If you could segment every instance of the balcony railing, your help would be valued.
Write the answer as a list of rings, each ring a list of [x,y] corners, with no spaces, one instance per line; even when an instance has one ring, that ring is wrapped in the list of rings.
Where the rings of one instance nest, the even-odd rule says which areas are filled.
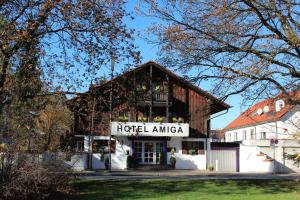
[[[159,92],[161,93],[154,93],[154,100],[157,101],[167,101],[168,99],[168,95],[165,93]]]
[[[168,99],[168,95],[164,92],[154,92],[153,97],[153,101],[162,102],[166,102]],[[136,97],[137,101],[151,101],[151,93],[149,92],[145,92],[147,93],[137,93]]]

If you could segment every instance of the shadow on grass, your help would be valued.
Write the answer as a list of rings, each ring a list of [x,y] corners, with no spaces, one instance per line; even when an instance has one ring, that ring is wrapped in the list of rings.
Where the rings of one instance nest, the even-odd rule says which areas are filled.
[[[295,192],[300,190],[300,184],[295,181],[265,180],[99,180],[95,181],[77,181],[73,184],[77,193],[70,198],[74,200],[77,199],[87,200],[98,199],[132,199],[155,198],[171,195],[178,195],[177,198],[181,195],[185,195],[190,192],[197,195],[221,195],[240,195],[248,194],[252,195],[267,194],[282,194]]]

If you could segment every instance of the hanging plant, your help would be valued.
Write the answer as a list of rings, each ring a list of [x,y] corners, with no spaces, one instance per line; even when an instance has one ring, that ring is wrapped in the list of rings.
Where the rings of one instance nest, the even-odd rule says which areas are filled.
[[[155,86],[155,91],[159,91],[160,90],[160,86],[158,85]]]
[[[153,119],[155,123],[156,122],[162,123],[164,119],[162,116],[158,116]]]
[[[172,122],[177,123],[178,121],[179,120],[175,117],[172,117]]]
[[[180,116],[177,120],[178,123],[183,123],[184,121],[185,120],[181,117]]]
[[[146,117],[138,117],[138,122],[148,122],[148,118]]]
[[[128,117],[126,116],[119,116],[118,119],[120,122],[128,122]]]

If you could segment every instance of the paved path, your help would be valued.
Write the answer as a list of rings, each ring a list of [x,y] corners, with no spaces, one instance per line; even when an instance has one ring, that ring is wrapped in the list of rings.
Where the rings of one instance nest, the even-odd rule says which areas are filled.
[[[88,171],[77,173],[76,172],[76,176],[81,179],[90,180],[100,180],[119,179],[124,180],[130,179],[134,180],[139,179],[185,179],[206,180],[212,180],[221,179],[225,180],[234,179],[249,179],[280,180],[300,180],[300,173],[282,174],[277,174],[255,173],[221,173],[201,171],[197,170],[198,171],[188,170],[166,170],[164,171],[115,171],[111,172],[105,171]]]

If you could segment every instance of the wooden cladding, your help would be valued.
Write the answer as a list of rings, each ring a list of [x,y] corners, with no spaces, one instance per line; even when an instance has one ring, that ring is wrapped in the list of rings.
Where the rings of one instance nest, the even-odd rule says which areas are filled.
[[[114,99],[113,104],[113,112],[112,117],[114,121],[118,121],[119,116],[125,116],[128,121],[137,121],[142,117],[147,119],[142,122],[150,122],[156,117],[160,117],[164,118],[164,122],[173,122],[174,119],[183,118],[185,122],[189,123],[190,130],[190,137],[205,137],[208,133],[209,124],[207,123],[210,115],[209,105],[206,97],[200,92],[189,84],[181,81],[177,78],[161,69],[150,65],[140,70],[130,74],[129,73],[114,81],[113,95]],[[86,99],[81,99],[77,105],[78,115],[74,114],[75,122],[74,126],[76,134],[87,134],[91,132],[96,135],[109,135],[109,120],[108,97],[110,87],[105,85],[102,87],[95,88]],[[93,117],[94,123],[89,122],[91,119],[92,97],[96,97],[95,115]],[[95,127],[90,127],[92,123]]]

